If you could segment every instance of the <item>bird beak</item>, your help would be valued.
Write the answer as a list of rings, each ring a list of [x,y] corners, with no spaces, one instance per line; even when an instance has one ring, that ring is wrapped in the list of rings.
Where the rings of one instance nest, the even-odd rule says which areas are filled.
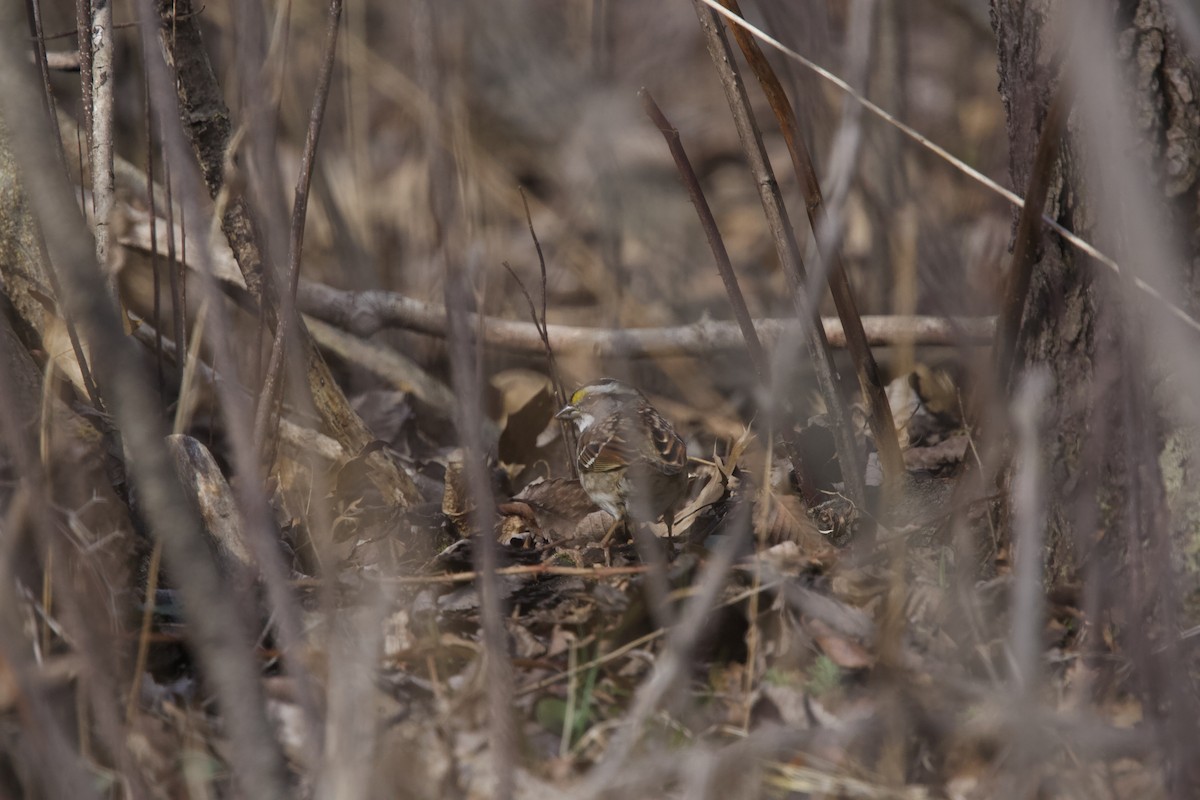
[[[574,405],[568,404],[555,414],[555,418],[561,420],[574,420],[578,418],[579,414],[578,408]]]

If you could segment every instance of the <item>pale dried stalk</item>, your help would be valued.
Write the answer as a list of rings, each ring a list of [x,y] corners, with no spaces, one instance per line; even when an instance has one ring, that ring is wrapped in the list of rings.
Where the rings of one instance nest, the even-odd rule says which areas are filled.
[[[833,363],[825,330],[815,315],[817,306],[812,295],[819,288],[808,281],[795,234],[752,112],[748,96],[719,16],[700,0],[694,0],[695,11],[707,44],[709,54],[722,85],[754,180],[777,253],[784,270],[797,314],[802,324],[816,383],[825,402],[847,496],[859,508],[867,508],[864,469],[838,371]]]
[[[546,326],[551,345],[557,353],[589,354],[598,358],[651,358],[677,356],[707,357],[717,353],[744,353],[745,342],[736,323],[703,320],[684,326],[652,328],[610,329],[550,324]],[[298,299],[301,311],[364,337],[387,328],[399,328],[444,337],[448,333],[445,307],[385,291],[349,292],[310,282],[302,282]],[[995,324],[993,317],[967,318],[864,316],[863,323],[869,344],[883,346],[910,340],[919,345],[965,345],[990,343]],[[471,314],[467,314],[472,327],[482,327],[487,346],[514,351],[536,353],[545,350],[541,337],[534,324]],[[801,324],[794,319],[767,319],[754,322],[759,337],[767,347],[801,336]],[[821,318],[830,346],[844,347],[845,337],[838,318]]]
[[[114,51],[112,6],[109,0],[92,0],[90,30],[92,57],[91,61],[92,111],[91,115],[90,156],[94,211],[94,229],[96,258],[102,268],[107,269],[110,263],[111,235],[111,217],[114,205],[113,130],[114,99],[113,90],[114,79],[113,66]],[[115,275],[108,275],[109,291],[116,297]]]
[[[62,179],[47,120],[33,111],[40,107],[13,4],[0,6],[0,106],[14,150],[20,153],[25,189],[44,230],[55,232],[47,241],[52,259],[62,270],[63,304],[79,324],[92,353],[98,385],[125,439],[126,451],[137,455],[129,463],[142,502],[141,507],[153,532],[163,540],[165,554],[188,610],[195,650],[219,699],[231,741],[231,760],[242,790],[249,796],[281,799],[289,796],[283,759],[266,717],[263,695],[248,633],[231,597],[224,590],[198,524],[172,471],[152,384],[132,343],[125,337],[95,260],[95,250],[67,183]]]

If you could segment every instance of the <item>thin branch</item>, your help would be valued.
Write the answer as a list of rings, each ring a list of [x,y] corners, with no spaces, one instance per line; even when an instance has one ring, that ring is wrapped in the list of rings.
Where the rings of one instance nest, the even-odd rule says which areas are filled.
[[[82,129],[87,140],[87,152],[91,153],[91,138],[93,130],[92,120],[94,109],[92,94],[93,62],[92,39],[90,28],[92,17],[91,0],[75,0],[75,14],[76,28],[75,33],[79,55],[81,92],[81,103],[84,119]]]
[[[89,155],[94,213],[95,242],[97,261],[108,276],[109,291],[116,297],[116,276],[110,273],[111,219],[114,203],[113,142],[114,88],[114,53],[112,7],[110,0],[90,0],[91,19],[89,28],[91,41],[91,106],[89,140]]]
[[[719,4],[717,0],[694,0],[704,4],[736,25],[747,30],[756,38],[815,73],[851,97],[870,113],[898,130],[911,140],[933,153],[956,169],[1000,196],[1020,210],[1026,202],[1018,195],[964,162],[914,129],[894,117],[867,99],[842,79],[785,45]],[[1117,274],[1123,269],[1113,258],[1055,220],[1043,215],[1042,222],[1060,235],[1074,247],[1095,259]],[[1140,277],[1134,277],[1132,283],[1140,291],[1162,304],[1171,315],[1195,331],[1200,331],[1200,322]]]
[[[154,348],[157,380],[160,397],[165,396],[164,360],[162,351],[161,316],[161,277],[159,265],[157,226],[158,222],[154,182],[154,158],[155,154],[152,99],[150,85],[148,56],[144,48],[140,48],[143,87],[144,123],[146,142],[145,181],[149,217],[150,257],[153,296],[151,321],[156,333],[155,347]],[[169,268],[174,270],[176,265],[170,264]]]
[[[763,387],[770,386],[770,364],[739,286],[738,280],[713,214],[682,143],[678,130],[671,124],[648,91],[643,88],[639,92],[644,112],[649,116],[665,139],[685,188],[698,216],[713,255],[736,321],[745,343],[746,350]]]
[[[42,26],[40,0],[26,0],[28,21],[34,45],[34,51],[33,55],[39,68],[42,79],[44,96],[43,101],[55,135],[55,140],[61,151],[61,132],[58,126],[57,114],[52,92],[49,71],[53,68],[51,54],[47,51]],[[78,54],[76,54],[76,64],[78,67]]]
[[[254,421],[254,442],[263,464],[268,467],[274,460],[278,415],[274,411],[281,381],[285,345],[295,326],[295,309],[312,172],[330,88],[343,0],[330,0],[328,12],[324,53],[317,79],[295,192],[289,244],[287,285],[280,299],[280,313],[267,369]]]
[[[870,426],[876,442],[885,479],[891,481],[899,480],[905,469],[891,412],[877,366],[866,339],[860,314],[841,259],[840,248],[833,244],[818,247],[830,291],[846,336],[847,347],[856,371]],[[779,79],[754,39],[744,28],[730,23],[735,39],[768,100],[784,138],[798,182],[804,194],[807,213],[814,235],[821,236],[834,228],[824,200],[813,159],[799,128],[795,112]],[[737,0],[720,0],[732,11],[741,16]],[[809,291],[815,293],[815,287],[810,286]]]
[[[674,327],[613,329],[548,324],[545,330],[556,353],[587,354],[597,358],[709,357],[715,354],[744,352],[745,344],[740,328],[734,323],[706,319],[687,325]],[[303,312],[364,337],[388,328],[399,328],[441,337],[448,335],[445,307],[385,291],[351,292],[312,282],[302,281],[297,300]],[[910,339],[918,345],[987,345],[994,331],[993,317],[964,318],[868,316],[862,320],[869,345],[886,346]],[[534,354],[544,351],[541,335],[532,323],[468,314],[473,326],[481,320],[487,347]],[[793,319],[768,319],[754,321],[760,339],[767,348],[800,335],[800,323]],[[845,340],[838,318],[821,318],[830,346],[844,346]]]
[[[167,238],[166,246],[168,281],[172,299],[172,323],[176,345],[179,349],[181,362],[186,360],[189,345],[187,337],[185,288],[186,282],[185,263],[177,259],[174,212],[175,206],[172,185],[172,172],[167,142],[162,142],[162,155]],[[182,240],[182,229],[179,236]]]
[[[23,180],[33,208],[47,230],[57,233],[49,241],[52,259],[63,270],[63,301],[86,335],[100,388],[131,452],[138,456],[129,462],[143,510],[153,532],[162,539],[166,558],[189,613],[190,631],[205,672],[217,693],[231,739],[230,756],[243,791],[250,796],[274,800],[289,797],[283,759],[266,715],[262,690],[247,631],[231,597],[225,592],[199,526],[173,473],[164,440],[166,432],[155,404],[157,398],[135,346],[125,336],[95,259],[95,251],[66,182],[60,178],[50,132],[43,118],[28,111],[38,106],[16,21],[6,8],[0,23],[0,106],[16,152],[21,153]]]
[[[797,315],[804,327],[804,337],[817,385],[826,404],[847,496],[858,508],[866,508],[865,474],[839,374],[833,362],[825,331],[816,315],[815,288],[807,279],[798,244],[753,115],[749,99],[719,17],[699,0],[694,0],[694,8],[707,44],[709,55],[720,80],[754,180],[777,253],[790,289]]]
[[[160,15],[160,41],[175,69],[177,96],[185,131],[198,158],[210,196],[226,199],[220,218],[222,227],[250,293],[259,304],[272,330],[279,324],[280,305],[277,288],[265,268],[258,227],[245,196],[236,186],[225,187],[225,159],[230,150],[232,134],[229,112],[202,41],[198,24],[191,17],[191,0],[153,0]],[[365,452],[375,438],[351,407],[317,350],[303,322],[294,322],[297,344],[303,359],[305,376],[315,409],[326,426],[348,452]],[[420,495],[410,477],[380,450],[370,450],[365,461],[369,477],[390,504],[404,509],[420,501]],[[180,13],[172,17],[176,5]]]
[[[644,574],[651,569],[647,566],[603,567],[571,567],[559,566],[548,563],[497,568],[493,573],[498,576],[543,576],[574,577],[595,580]],[[432,585],[450,583],[472,583],[480,577],[480,572],[472,570],[459,572],[430,575],[385,577],[379,578],[380,582],[403,585]]]
[[[548,369],[559,407],[565,406],[568,398],[556,361],[554,351],[547,332],[547,271],[544,253],[533,223],[527,195],[524,188],[520,188],[520,194],[527,224],[538,258],[541,283],[541,310],[540,317],[534,312],[533,316],[546,351]],[[572,477],[578,477],[578,467],[574,455],[576,451],[576,436],[574,427],[565,420],[559,420],[560,431],[567,446],[567,461]],[[521,290],[529,297],[522,284]],[[520,286],[522,281],[514,274]],[[533,308],[530,298],[531,312]]]
[[[1061,144],[1068,103],[1066,93],[1061,85],[1056,90],[1045,118],[1039,138],[1026,195],[1027,200],[1020,213],[1009,275],[998,320],[994,353],[999,387],[1007,387],[1013,373],[1019,330],[1037,256],[1037,247],[1043,228],[1043,213]]]
[[[599,358],[705,357],[744,352],[744,338],[736,323],[705,319],[690,324],[671,327],[618,329],[546,324],[546,333],[556,353],[587,354]],[[377,290],[359,291],[342,290],[301,278],[297,298],[300,312],[365,338],[387,329],[401,329],[441,337],[447,334],[446,311],[442,305],[411,298],[400,293]],[[956,317],[869,315],[862,318],[867,341],[871,346],[896,346],[910,341],[918,346],[990,346],[995,328],[995,317]],[[486,347],[531,354],[545,353],[540,331],[532,323],[489,317],[482,319]],[[767,318],[753,322],[764,347],[772,348],[799,335],[799,323],[793,319]],[[135,226],[120,237],[121,244],[146,252],[152,252],[146,226]],[[844,347],[846,342],[839,319],[821,318],[830,346]],[[240,284],[222,281],[222,289],[247,296]],[[473,327],[478,327],[477,315],[470,313]]]
[[[747,306],[715,218],[705,197],[699,180],[683,146],[678,130],[671,124],[648,91],[644,88],[639,91],[643,109],[663,135],[689,197],[697,213],[726,291],[727,297],[746,346],[746,350],[758,376],[760,388],[772,397],[770,363]],[[767,414],[767,429],[777,428],[785,444],[786,453],[798,483],[802,488],[811,486],[813,482],[801,458],[791,425],[774,425],[776,413]],[[771,410],[776,410],[779,404],[771,403]]]

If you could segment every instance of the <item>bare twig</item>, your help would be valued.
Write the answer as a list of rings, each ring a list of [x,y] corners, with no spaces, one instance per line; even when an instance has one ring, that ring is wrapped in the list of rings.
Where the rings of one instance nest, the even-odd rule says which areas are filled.
[[[890,409],[875,360],[868,344],[860,315],[840,255],[840,247],[819,247],[830,291],[845,333],[847,345],[854,365],[886,481],[897,481],[905,469]],[[729,23],[733,35],[767,98],[784,137],[798,182],[804,193],[809,222],[815,235],[820,235],[832,227],[810,151],[799,129],[795,112],[780,81],[753,37],[743,27]],[[741,12],[736,0],[720,0],[724,5],[740,17]],[[816,292],[816,286],[808,286],[810,296]]]
[[[538,314],[534,302],[523,281],[508,262],[504,261],[502,265],[513,279],[529,305],[532,322],[540,339],[547,358],[548,369],[557,404],[560,408],[566,405],[567,396],[559,375],[548,333],[544,316],[545,282],[545,271],[542,280],[543,308],[542,317]],[[578,477],[578,467],[575,455],[577,450],[574,427],[565,420],[559,419],[557,423],[566,446],[566,462],[573,477]],[[540,257],[540,245],[538,247]]]
[[[279,417],[274,411],[283,369],[284,348],[295,324],[295,307],[312,170],[330,88],[343,0],[330,0],[324,53],[317,80],[295,192],[289,243],[287,285],[280,298],[280,311],[271,353],[255,417],[254,430],[255,448],[267,468],[274,460],[277,424],[271,423]]]
[[[643,574],[650,569],[647,565],[619,567],[567,567],[544,563],[546,564],[522,565],[495,569],[494,574],[498,576],[543,576],[575,577],[597,580]],[[472,570],[459,572],[428,575],[389,577],[380,578],[382,582],[403,585],[433,585],[449,583],[472,583],[480,577],[480,572]]]
[[[736,321],[745,343],[747,352],[763,387],[770,386],[770,366],[739,285],[735,272],[714,217],[705,197],[699,181],[682,144],[678,130],[673,127],[647,90],[643,88],[639,92],[644,112],[649,116],[665,139],[689,197],[696,211],[713,255]]]
[[[1037,260],[1037,247],[1043,228],[1043,213],[1062,141],[1063,128],[1068,106],[1067,94],[1060,85],[1056,90],[1042,125],[1025,202],[1020,213],[1009,275],[998,320],[994,353],[997,372],[997,387],[1007,388],[1012,376],[1017,349],[1017,340],[1034,267]]]
[[[671,327],[612,329],[547,324],[546,332],[556,353],[588,354],[597,358],[652,358],[678,356],[706,357],[726,353],[733,354],[745,350],[744,338],[737,324],[706,319],[687,325]],[[299,309],[305,314],[365,338],[393,327],[443,337],[448,333],[445,307],[392,292],[373,290],[355,292],[301,279],[297,299]],[[995,317],[867,316],[862,318],[867,341],[871,346],[892,346],[909,342],[922,346],[977,346],[990,344],[995,330]],[[484,316],[482,324],[474,313],[468,315],[473,327],[482,326],[487,347],[533,354],[544,353],[545,346],[538,328],[530,323]],[[768,348],[799,335],[799,323],[793,319],[764,319],[753,322],[761,342]],[[147,252],[152,251],[144,226],[136,226],[121,237],[121,244]],[[844,347],[846,342],[839,319],[821,318],[831,347]]]
[[[866,508],[865,475],[838,372],[833,363],[825,331],[816,315],[816,304],[810,294],[816,290],[807,280],[798,245],[754,118],[748,97],[718,15],[699,0],[694,0],[695,10],[705,37],[710,57],[720,79],[756,185],[775,247],[788,282],[796,312],[804,328],[805,339],[818,387],[826,404],[847,495],[858,508]]]
[[[148,55],[143,48],[141,52],[141,65],[143,85],[144,123],[146,142],[146,154],[145,171],[146,197],[149,213],[150,258],[153,297],[152,306],[152,324],[156,333],[154,352],[155,356],[156,374],[160,396],[165,396],[165,386],[161,326],[161,277],[159,267],[158,236],[158,222],[154,176],[154,163],[155,151],[152,100],[150,85]],[[169,269],[174,270],[176,265],[170,264]]]
[[[559,372],[547,329],[547,271],[544,253],[533,223],[526,192],[522,187],[520,193],[527,224],[538,258],[541,283],[541,308],[540,315],[534,310],[533,301],[520,279],[506,262],[505,266],[515,279],[529,303],[532,316],[546,352],[548,370],[559,406],[567,404],[568,396]],[[574,455],[576,451],[576,440],[574,427],[565,420],[559,420],[560,431],[567,446],[567,461],[571,474],[577,478],[577,465]]]
[[[585,353],[597,358],[650,358],[677,356],[706,356],[744,351],[744,339],[737,324],[704,320],[686,326],[655,328],[609,329],[547,324],[546,331],[556,353]],[[442,337],[448,333],[445,307],[390,292],[378,291],[354,292],[339,290],[317,283],[302,281],[297,302],[303,312],[365,337],[391,326]],[[909,339],[920,345],[987,344],[994,329],[994,318],[961,318],[868,316],[862,319],[869,344],[884,346]],[[543,351],[544,345],[534,324],[468,314],[473,326],[482,319],[486,346],[534,354]],[[794,320],[769,319],[754,322],[765,347],[799,335],[800,323]],[[822,319],[831,346],[844,346],[845,340],[837,318]]]
[[[172,172],[167,143],[163,142],[163,151],[164,199],[166,206],[166,228],[168,232],[166,246],[168,282],[172,298],[172,323],[176,345],[179,350],[181,362],[186,359],[188,347],[186,316],[186,298],[185,293],[186,281],[185,264],[176,258],[176,245],[174,212],[175,204],[172,188]]]
[[[744,342],[748,354],[757,374],[760,386],[765,393],[771,393],[771,373],[769,360],[743,296],[732,264],[714,216],[704,195],[699,180],[683,147],[679,132],[671,124],[645,88],[639,91],[645,113],[650,117],[666,141],[686,190],[699,218]],[[798,482],[802,487],[812,483],[800,457],[791,425],[773,425],[775,414],[768,414],[767,427],[778,429],[785,444],[786,453]],[[778,404],[771,403],[772,410],[778,409]]]
[[[107,273],[110,267],[109,252],[111,248],[111,218],[114,202],[113,143],[114,84],[115,80],[113,69],[114,52],[112,8],[110,0],[90,0],[91,17],[89,27],[91,57],[91,105],[89,143],[89,152],[97,261]],[[116,279],[114,274],[108,273],[109,291],[116,295]]]
[[[81,93],[81,103],[84,119],[82,129],[87,141],[87,150],[90,157],[93,126],[92,119],[94,111],[92,79],[93,41],[90,29],[92,18],[92,7],[91,0],[75,0],[76,37],[79,54]]]
[[[1018,208],[1022,208],[1025,202],[1021,197],[963,161],[867,99],[845,81],[772,37],[719,4],[718,0],[695,0],[705,4],[734,24],[749,31],[754,37],[813,72],[851,97],[867,111],[895,128],[911,140],[933,153],[954,168]],[[1117,261],[1077,234],[1050,217],[1043,215],[1043,223],[1064,238],[1071,246],[1095,259],[1117,274],[1123,270]],[[1200,331],[1200,322],[1158,289],[1142,278],[1135,276],[1132,281],[1133,286],[1162,305],[1173,317],[1195,331]]]
[[[132,343],[125,337],[95,260],[95,252],[68,186],[59,176],[46,119],[28,112],[39,105],[25,61],[23,44],[8,4],[0,28],[5,40],[0,50],[0,100],[8,133],[22,158],[23,174],[32,205],[44,227],[57,233],[48,242],[53,260],[63,271],[62,290],[66,307],[79,322],[89,344],[100,388],[134,458],[130,465],[150,527],[163,541],[165,553],[187,607],[197,653],[219,697],[232,741],[231,758],[243,791],[252,796],[281,800],[289,795],[282,756],[266,718],[261,689],[247,631],[231,597],[224,592],[194,515],[189,510],[178,482],[173,479],[154,392]]]
[[[243,193],[236,187],[225,187],[225,157],[233,137],[229,114],[202,42],[190,0],[155,0],[160,17],[160,40],[175,70],[178,100],[186,134],[199,161],[206,186],[214,199],[222,195],[226,202],[220,215],[222,228],[251,294],[258,303],[272,330],[278,324],[280,304],[277,289],[265,271],[258,227]],[[348,452],[362,453],[375,439],[352,408],[318,352],[302,322],[295,322],[296,343],[303,358],[305,376],[315,409],[335,437]],[[371,480],[390,503],[402,508],[419,501],[420,496],[412,482],[382,451],[372,450],[364,460]]]
[[[34,47],[33,55],[38,65],[42,80],[44,96],[43,101],[55,135],[55,141],[61,150],[61,133],[58,126],[57,113],[51,88],[49,70],[53,69],[51,55],[47,50],[42,26],[40,0],[26,0],[27,15]],[[78,68],[78,54],[76,54],[76,64]]]

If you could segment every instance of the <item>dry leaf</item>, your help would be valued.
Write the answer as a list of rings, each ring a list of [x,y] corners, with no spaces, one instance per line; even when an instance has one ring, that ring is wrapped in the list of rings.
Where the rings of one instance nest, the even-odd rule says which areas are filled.
[[[820,620],[812,619],[806,621],[809,629],[821,650],[829,659],[842,668],[855,670],[870,668],[875,662],[874,656],[858,643],[838,634]]]

